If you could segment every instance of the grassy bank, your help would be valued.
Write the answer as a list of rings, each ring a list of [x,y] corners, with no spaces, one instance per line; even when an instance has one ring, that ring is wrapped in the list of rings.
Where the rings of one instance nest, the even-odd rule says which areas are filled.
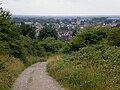
[[[120,28],[97,28],[91,27],[93,28],[88,28],[81,30],[67,43],[66,44],[61,50],[64,54],[63,56],[62,54],[62,59],[57,61],[53,61],[49,62],[47,69],[50,75],[54,78],[67,90],[120,90]]]
[[[29,65],[25,65],[21,60],[12,56],[6,55],[0,55],[0,90],[10,90],[11,88],[11,87],[20,73],[26,68],[30,65],[36,63],[36,62],[45,61],[45,58],[36,57],[32,57],[32,56],[27,58],[29,61]]]
[[[16,58],[6,55],[0,55],[0,90],[9,90],[16,78],[21,71],[25,68],[24,64],[19,60],[21,59]]]
[[[62,86],[66,88],[66,90],[119,90],[120,88],[120,52],[120,48],[118,47],[99,45],[94,45],[96,46],[91,46],[85,47],[76,52],[74,52],[70,54],[64,55],[61,60],[53,61],[49,62],[47,70],[48,70],[49,74],[57,80]]]

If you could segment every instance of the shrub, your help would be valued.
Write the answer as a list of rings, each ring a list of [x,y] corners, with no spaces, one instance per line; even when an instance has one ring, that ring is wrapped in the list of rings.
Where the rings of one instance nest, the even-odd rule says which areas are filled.
[[[109,34],[107,38],[108,42],[109,45],[116,46],[120,46],[120,28],[114,28],[110,31],[112,32],[109,32]]]
[[[44,57],[46,52],[45,51],[43,47],[39,46],[39,44],[37,40],[33,39],[35,35],[33,34],[35,33],[34,31],[35,29],[29,26],[24,26],[27,27],[24,30],[22,26],[21,29],[23,29],[22,32],[19,32],[19,28],[16,28],[12,23],[10,19],[10,16],[9,11],[5,10],[3,10],[0,6],[0,90],[9,90],[14,81],[20,72],[23,70],[24,66],[26,67],[34,63],[41,61],[45,61],[47,59],[45,58]],[[27,29],[27,31],[25,30],[26,29]]]
[[[109,28],[88,28],[90,29],[86,29],[79,31],[77,35],[73,37],[69,43],[68,42],[68,46],[69,50],[68,49],[69,53],[71,51],[78,51],[79,49],[80,48],[93,45],[101,43],[101,41],[107,37],[108,31],[110,31]]]
[[[38,37],[40,40],[45,39],[49,37],[54,37],[52,38],[58,39],[58,37],[57,33],[55,29],[49,26],[45,27],[44,27],[42,31],[41,30]]]
[[[96,46],[91,46],[85,47],[76,52],[70,53],[72,54],[64,55],[62,60],[51,62],[48,64],[48,68],[47,69],[51,76],[55,78],[61,85],[69,90],[119,90],[120,88],[120,77],[119,79],[120,73],[120,48],[118,47],[113,47],[101,45],[94,45]]]
[[[38,43],[42,46],[40,47],[43,47],[47,53],[52,53],[50,54],[57,53],[58,53],[61,48],[63,47],[64,43],[63,41],[62,43],[62,41],[58,39],[56,41],[56,39],[51,37],[50,39],[50,37],[45,39],[44,39],[40,42]]]

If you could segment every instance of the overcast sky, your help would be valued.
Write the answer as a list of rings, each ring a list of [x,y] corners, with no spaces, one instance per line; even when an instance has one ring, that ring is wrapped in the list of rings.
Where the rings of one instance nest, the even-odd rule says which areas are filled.
[[[12,14],[17,15],[65,15],[69,16],[74,15],[120,15],[120,0],[0,0],[0,3],[2,3],[2,6],[10,10]]]

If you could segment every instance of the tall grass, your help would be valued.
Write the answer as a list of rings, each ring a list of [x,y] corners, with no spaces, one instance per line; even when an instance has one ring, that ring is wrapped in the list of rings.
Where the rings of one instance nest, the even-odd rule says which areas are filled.
[[[19,74],[25,67],[23,63],[22,63],[20,59],[12,57],[13,56],[5,55],[0,55],[0,90],[9,90],[16,78]]]

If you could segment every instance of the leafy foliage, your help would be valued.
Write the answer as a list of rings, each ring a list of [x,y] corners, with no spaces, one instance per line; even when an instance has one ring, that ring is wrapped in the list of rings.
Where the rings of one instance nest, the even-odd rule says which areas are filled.
[[[41,61],[45,61],[45,59],[44,57],[46,52],[45,51],[40,45],[39,47],[38,41],[33,38],[35,38],[35,34],[34,30],[35,30],[34,28],[27,25],[24,25],[19,28],[14,26],[11,21],[10,18],[11,14],[6,10],[2,10],[4,9],[0,8],[0,90],[9,90],[19,73],[22,71],[24,66],[26,67],[34,63]]]
[[[35,27],[33,27],[29,25],[27,25],[23,22],[22,22],[19,28],[19,32],[24,36],[29,36],[31,38],[35,38]]]
[[[4,10],[1,6],[0,8],[0,16],[6,18],[6,19],[10,19],[11,15],[9,11],[8,10]]]
[[[54,37],[56,40],[58,38],[57,31],[56,33],[55,29],[49,26],[48,27],[44,27],[42,31],[39,33],[39,37],[37,38],[41,39],[45,39],[49,37]]]
[[[8,18],[4,18],[6,17],[2,15],[0,17],[0,49],[2,53],[3,53],[7,52],[5,53],[10,52],[10,44],[16,40],[14,39],[18,39],[19,37],[19,33],[17,32],[16,31],[13,25],[9,19]],[[6,10],[4,14],[7,12]],[[2,10],[1,12],[3,12]]]
[[[45,50],[47,53],[52,54],[54,53],[58,53],[63,46],[64,44],[61,40],[57,39],[57,40],[54,38],[52,37],[50,38],[51,37],[44,39],[40,42],[39,43]]]
[[[14,26],[11,22],[11,21],[12,20],[8,19],[8,16],[10,19],[10,15],[12,14],[9,14],[9,11],[5,10],[4,11],[1,7],[0,16],[0,51],[1,49],[0,53],[2,54],[6,54],[4,53],[8,54],[13,55],[18,58],[21,58],[21,60],[27,60],[26,58],[29,56],[44,56],[43,50],[42,47],[41,48],[38,44],[38,41],[34,39],[35,37],[35,28],[32,27],[28,25],[25,25],[23,22],[19,28]]]
[[[109,34],[107,38],[108,42],[109,45],[116,46],[120,46],[120,28],[114,28],[110,31],[112,32],[109,32]]]
[[[70,50],[75,51],[80,50],[78,49],[89,45],[99,44],[101,40],[107,36],[107,31],[106,30],[102,28],[97,28],[99,29],[91,28],[93,29],[83,30],[81,31],[71,40],[70,45]]]
[[[96,46],[92,46],[84,47],[78,51],[67,55],[64,55],[62,60],[51,62],[48,65],[48,71],[52,77],[54,77],[61,85],[69,90],[110,90],[108,89],[119,90],[120,88],[120,77],[119,79],[120,73],[120,48],[118,47],[113,47],[101,45],[94,45]]]
[[[75,36],[74,36],[70,42],[66,43],[62,49],[62,52],[65,53],[67,52],[68,54],[63,55],[63,59],[62,59],[58,61],[52,61],[48,64],[48,68],[47,69],[50,75],[56,79],[65,89],[70,90],[119,90],[120,88],[120,77],[119,79],[120,73],[120,42],[119,44],[120,38],[120,29],[118,28],[87,28],[87,29],[79,31],[79,33]]]
[[[69,43],[67,43],[63,49],[63,53],[64,52],[68,53],[73,51],[77,51],[81,48],[88,46],[96,45],[100,44],[104,44],[103,43],[107,45],[118,46],[120,46],[120,29],[118,28],[89,28],[82,30],[78,32],[76,36],[73,37]]]

